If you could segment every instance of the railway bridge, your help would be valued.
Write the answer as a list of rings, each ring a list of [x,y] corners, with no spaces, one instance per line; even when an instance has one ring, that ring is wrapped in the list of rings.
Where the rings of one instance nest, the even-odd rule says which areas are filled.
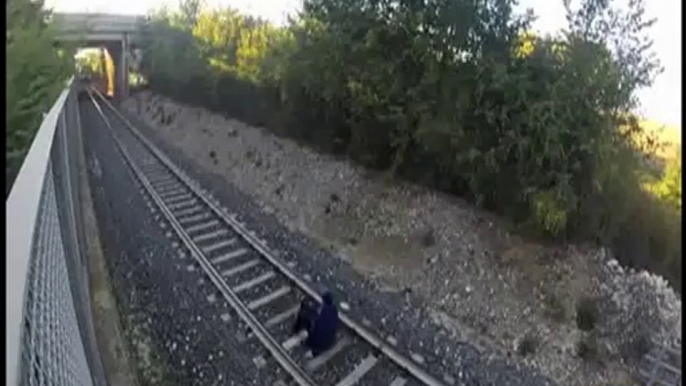
[[[307,334],[293,333],[290,328],[303,297],[320,302],[316,275],[298,273],[298,260],[261,237],[246,219],[232,210],[229,200],[216,198],[195,172],[189,170],[156,142],[144,126],[96,91],[71,81],[45,116],[6,201],[6,385],[118,385],[105,360],[108,345],[98,333],[99,318],[94,305],[103,306],[101,294],[92,292],[96,260],[93,246],[99,236],[88,219],[88,201],[103,219],[100,235],[109,234],[114,242],[103,236],[112,283],[126,313],[126,322],[146,331],[163,322],[151,335],[165,351],[169,370],[184,385],[219,385],[238,384],[320,386],[387,385],[508,385],[547,386],[555,383],[528,369],[489,359],[493,353],[480,353],[488,359],[481,360],[463,344],[452,346],[462,354],[459,361],[445,361],[441,354],[422,349],[405,336],[389,334],[384,328],[385,315],[362,315],[359,321],[346,313],[358,304],[339,303],[342,326],[336,345],[317,357],[308,356],[300,346]],[[642,369],[647,385],[679,386],[681,380],[680,349],[659,347],[646,356],[646,368]],[[145,355],[150,351],[144,338],[135,334],[136,346]]]
[[[57,37],[58,41],[75,42],[84,47],[104,47],[112,57],[115,69],[114,97],[118,99],[127,98],[129,91],[129,71],[136,58],[134,53],[137,43],[139,29],[146,21],[145,16],[138,16],[92,13],[54,13],[51,21],[56,27],[58,32]]]

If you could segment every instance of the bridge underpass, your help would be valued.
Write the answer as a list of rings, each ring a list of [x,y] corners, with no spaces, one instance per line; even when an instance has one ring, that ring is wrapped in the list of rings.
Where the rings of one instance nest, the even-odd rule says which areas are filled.
[[[57,37],[59,41],[78,43],[82,47],[104,47],[111,56],[114,63],[115,73],[114,97],[119,100],[126,98],[129,94],[129,71],[136,59],[133,53],[137,46],[137,33],[140,27],[146,22],[146,18],[142,16],[116,15],[108,14],[73,13],[54,13],[51,22],[56,25],[58,33]]]
[[[285,234],[280,228],[262,230],[237,208],[248,205],[239,196],[209,188],[213,176],[206,176],[154,140],[154,132],[95,93],[77,95],[80,85],[71,85],[58,99],[41,126],[6,202],[7,268],[6,385],[114,385],[108,366],[107,349],[101,340],[103,320],[95,312],[101,299],[93,289],[91,245],[95,225],[106,255],[108,269],[121,317],[134,333],[135,350],[163,352],[164,358],[148,358],[151,365],[139,371],[158,371],[156,363],[165,362],[163,381],[186,385],[248,384],[267,385],[438,385],[465,384],[542,386],[555,384],[532,371],[473,359],[456,373],[456,363],[445,364],[431,352],[413,352],[403,343],[404,334],[383,336],[374,316],[358,324],[353,318],[343,314],[344,330],[335,351],[318,359],[309,357],[298,347],[303,338],[289,332],[299,299],[308,296],[316,299],[317,278],[297,273],[308,257],[274,238],[265,242],[265,233]],[[665,385],[679,385],[680,370],[674,372],[677,351],[667,348],[651,353],[652,367],[645,370],[649,377],[661,377]],[[98,223],[87,223],[85,203],[92,200]],[[479,355],[455,345],[468,359]]]

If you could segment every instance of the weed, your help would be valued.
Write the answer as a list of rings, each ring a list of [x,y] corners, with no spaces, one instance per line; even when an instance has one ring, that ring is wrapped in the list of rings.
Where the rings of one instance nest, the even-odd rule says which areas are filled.
[[[546,295],[546,310],[551,319],[559,323],[564,322],[567,318],[567,311],[563,302],[557,294],[551,293]]]
[[[517,347],[517,354],[522,357],[526,357],[535,353],[539,344],[539,340],[537,336],[533,333],[527,333],[524,337],[519,343]]]
[[[577,344],[577,354],[583,361],[590,362],[595,361],[598,357],[598,353],[597,342],[593,336],[581,338]]]
[[[282,197],[285,186],[283,183],[276,188],[274,192],[277,196]]]
[[[436,237],[433,228],[431,228],[423,235],[422,240],[422,245],[425,247],[430,247],[436,244]]]

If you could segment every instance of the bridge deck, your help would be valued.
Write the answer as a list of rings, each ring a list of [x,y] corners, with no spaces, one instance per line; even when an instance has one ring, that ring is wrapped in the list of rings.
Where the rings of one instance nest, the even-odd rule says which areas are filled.
[[[65,34],[87,34],[110,33],[134,33],[140,24],[146,21],[145,16],[120,15],[108,14],[64,13],[53,13],[52,22],[58,24],[60,33]]]

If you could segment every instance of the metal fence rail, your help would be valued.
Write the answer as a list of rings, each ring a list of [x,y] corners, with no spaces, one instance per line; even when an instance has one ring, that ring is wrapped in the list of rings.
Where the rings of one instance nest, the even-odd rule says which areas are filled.
[[[681,361],[681,347],[674,347],[664,344],[655,343],[655,347],[651,352],[644,356],[642,365],[640,371],[644,377],[646,382],[646,386],[679,386],[682,384]]]
[[[106,385],[93,333],[88,292],[88,279],[80,231],[81,227],[78,204],[78,172],[73,151],[81,145],[73,142],[80,140],[74,118],[75,96],[70,82],[43,120],[6,201],[6,323],[6,385]]]
[[[53,174],[49,166],[36,223],[38,227],[34,240],[29,268],[28,284],[26,288],[25,308],[20,367],[21,385],[92,385],[90,373],[78,325],[65,258],[65,251],[61,235]]]

